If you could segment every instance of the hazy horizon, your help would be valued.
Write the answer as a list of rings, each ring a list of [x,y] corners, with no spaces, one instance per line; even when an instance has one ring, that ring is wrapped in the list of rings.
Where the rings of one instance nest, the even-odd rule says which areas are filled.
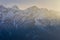
[[[60,11],[60,0],[0,0],[0,5],[6,5],[4,6],[10,7],[14,5],[16,5],[21,9],[25,9],[32,6],[36,6],[40,8],[46,8],[50,10]]]

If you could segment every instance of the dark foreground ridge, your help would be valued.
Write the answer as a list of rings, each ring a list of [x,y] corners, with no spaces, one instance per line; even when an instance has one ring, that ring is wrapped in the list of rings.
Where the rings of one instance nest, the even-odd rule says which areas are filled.
[[[38,26],[32,25],[34,24],[30,25],[30,24],[26,26],[28,27],[24,27],[27,25],[24,26],[23,25],[16,27],[14,25],[6,23],[2,24],[0,26],[0,40],[60,40],[59,36],[60,37],[59,33],[60,35],[60,31],[58,30],[55,29],[57,28],[50,26],[48,26],[44,28],[40,28],[43,26],[36,27]]]

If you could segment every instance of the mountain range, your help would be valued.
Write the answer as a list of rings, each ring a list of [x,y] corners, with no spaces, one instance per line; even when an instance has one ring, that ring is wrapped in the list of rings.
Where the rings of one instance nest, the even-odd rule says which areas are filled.
[[[20,39],[20,40],[59,40],[60,39],[59,37],[60,37],[60,15],[59,14],[60,14],[60,12],[54,11],[54,10],[49,10],[47,8],[38,8],[37,6],[32,6],[32,7],[30,7],[24,10],[19,9],[17,6],[14,6],[10,8],[9,7],[8,8],[2,5],[0,5],[0,37],[2,37],[0,38],[1,40],[5,40],[6,39],[6,40],[10,40],[11,39],[11,40],[19,40]],[[1,38],[2,38],[2,39]]]
[[[7,8],[2,5],[0,5],[0,19],[2,23],[5,21],[9,21],[9,19],[13,21],[14,20],[17,22],[22,21],[19,23],[24,23],[22,22],[26,23],[24,22],[29,23],[29,21],[33,21],[34,20],[35,21],[35,25],[41,25],[43,24],[44,26],[48,24],[50,21],[50,25],[56,25],[54,26],[59,25],[60,21],[59,22],[60,18],[59,16],[60,16],[60,15],[58,15],[56,14],[60,13],[55,11],[49,10],[46,8],[38,8],[37,6],[33,6],[24,10],[20,10],[17,6],[13,6],[12,8]],[[13,23],[15,24],[14,21]],[[41,24],[41,22],[42,22],[42,23]],[[40,24],[38,24],[38,23],[39,23]]]

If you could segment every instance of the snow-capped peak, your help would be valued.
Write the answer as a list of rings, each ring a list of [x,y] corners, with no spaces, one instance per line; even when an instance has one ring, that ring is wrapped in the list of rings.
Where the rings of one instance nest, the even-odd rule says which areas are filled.
[[[0,12],[5,11],[7,8],[5,6],[1,5],[0,6]]]
[[[41,9],[36,6],[33,6],[28,8],[25,10],[29,10],[36,11]]]
[[[11,8],[15,9],[19,9],[18,6],[15,5]]]

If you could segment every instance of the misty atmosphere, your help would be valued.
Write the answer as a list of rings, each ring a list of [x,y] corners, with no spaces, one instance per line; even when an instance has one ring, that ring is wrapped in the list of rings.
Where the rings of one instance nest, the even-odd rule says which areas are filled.
[[[5,7],[4,5],[0,5],[0,40],[60,40],[60,14],[59,16],[60,12],[55,11],[53,10],[49,10],[46,8],[38,8],[37,6],[33,6],[28,8],[24,10],[20,10],[17,6],[14,6],[10,8]]]

